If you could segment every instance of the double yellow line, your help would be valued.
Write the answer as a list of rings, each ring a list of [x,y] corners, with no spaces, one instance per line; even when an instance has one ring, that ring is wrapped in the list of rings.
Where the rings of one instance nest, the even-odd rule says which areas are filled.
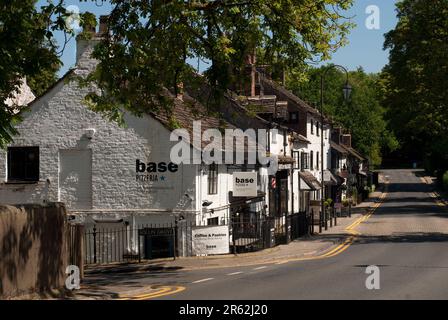
[[[133,301],[151,299],[168,295],[174,294],[185,290],[186,288],[182,286],[177,286],[173,287],[167,286],[161,286],[163,287],[159,287],[157,291],[138,295],[125,296],[121,296],[115,300],[135,300]]]
[[[277,261],[271,263],[282,264],[295,261],[315,260],[333,257],[341,253],[347,249],[361,233],[353,229],[358,226],[358,225],[367,220],[372,216],[378,207],[382,204],[383,200],[387,195],[387,191],[384,191],[380,197],[380,201],[374,205],[372,209],[365,215],[358,218],[351,224],[344,229],[350,234],[341,244],[329,251],[323,254],[314,257],[289,259]],[[180,286],[176,286],[172,287],[168,286],[160,286],[157,291],[149,293],[139,295],[131,296],[121,296],[116,300],[146,300],[174,294],[185,290],[187,288]],[[386,188],[387,190],[387,183]]]
[[[445,201],[441,200],[439,200],[440,196],[438,194],[434,193],[430,193],[430,195],[434,200],[438,206],[444,207],[448,205],[447,204]]]
[[[351,224],[344,229],[350,234],[344,242],[328,252],[324,254],[317,257],[318,258],[326,258],[335,256],[341,253],[347,249],[361,233],[353,229],[358,226],[358,225],[367,220],[373,215],[376,210],[381,204],[383,200],[386,197],[387,193],[386,191],[381,194],[379,202],[375,204],[371,210],[365,215],[361,217],[356,220]]]

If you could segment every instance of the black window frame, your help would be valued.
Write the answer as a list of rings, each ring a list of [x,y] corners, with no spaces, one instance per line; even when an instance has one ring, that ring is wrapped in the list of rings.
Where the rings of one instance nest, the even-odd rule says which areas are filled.
[[[208,218],[207,221],[207,226],[219,226],[219,217],[215,217],[211,218]]]
[[[34,183],[39,181],[40,177],[40,150],[38,146],[13,146],[7,148],[7,183]],[[29,155],[31,152],[38,156],[33,159],[29,159]],[[16,166],[21,166],[21,168],[17,170]]]
[[[218,165],[215,163],[213,163],[209,165],[208,170],[208,178],[207,176],[208,184],[208,194],[210,195],[214,195],[218,194],[218,174],[219,176]]]
[[[319,165],[320,159],[320,152],[316,152],[316,169],[319,170],[320,168],[320,163]]]
[[[311,134],[314,134],[314,121],[315,120],[311,119]]]
[[[290,112],[289,115],[289,122],[292,124],[298,123],[299,121],[299,113],[297,112]],[[292,119],[293,116],[295,116],[295,120]]]
[[[314,170],[314,153],[312,149],[310,152],[310,162],[309,167],[310,165],[311,170]]]
[[[309,154],[306,152],[301,152],[301,158],[300,156],[301,162],[301,170],[304,170],[309,169]]]
[[[300,158],[300,151],[292,151],[292,157],[294,160],[293,170],[294,169],[301,169]]]

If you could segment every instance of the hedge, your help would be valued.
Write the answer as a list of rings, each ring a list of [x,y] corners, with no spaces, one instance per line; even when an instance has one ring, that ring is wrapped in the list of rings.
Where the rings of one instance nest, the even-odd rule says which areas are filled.
[[[448,171],[446,171],[443,176],[442,181],[444,190],[447,191],[448,191]]]

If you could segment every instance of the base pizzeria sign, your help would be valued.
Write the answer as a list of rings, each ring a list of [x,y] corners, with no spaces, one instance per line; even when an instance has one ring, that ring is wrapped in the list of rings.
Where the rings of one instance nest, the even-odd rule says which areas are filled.
[[[233,172],[233,197],[257,197],[257,172]]]

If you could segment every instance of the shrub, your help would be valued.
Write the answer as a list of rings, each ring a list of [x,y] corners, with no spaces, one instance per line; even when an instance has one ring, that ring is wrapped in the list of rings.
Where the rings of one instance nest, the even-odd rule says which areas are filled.
[[[444,190],[447,191],[448,191],[448,171],[446,171],[443,176],[442,181]]]
[[[328,198],[324,203],[325,207],[330,207],[332,205],[333,201],[331,198]]]

